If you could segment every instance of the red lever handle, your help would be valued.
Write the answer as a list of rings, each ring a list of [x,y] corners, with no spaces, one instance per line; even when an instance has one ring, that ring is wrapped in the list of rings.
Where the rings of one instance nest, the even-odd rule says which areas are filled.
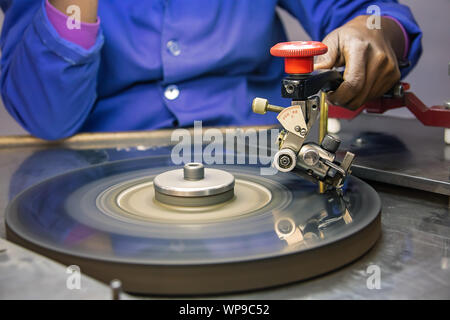
[[[314,56],[321,55],[328,51],[328,47],[324,43],[313,41],[295,41],[291,42],[285,42],[279,43],[272,47],[270,53],[274,56],[285,58],[285,72],[289,74],[305,74],[310,73],[315,69],[313,68],[314,62]]]

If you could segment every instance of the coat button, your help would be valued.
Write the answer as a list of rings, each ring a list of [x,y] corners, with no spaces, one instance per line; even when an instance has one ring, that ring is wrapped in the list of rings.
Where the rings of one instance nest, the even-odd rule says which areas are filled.
[[[167,48],[170,53],[174,56],[176,56],[180,55],[181,51],[180,46],[178,42],[174,40],[171,40],[167,42]]]
[[[169,100],[173,100],[177,99],[180,93],[180,92],[177,86],[175,85],[171,85],[165,88],[164,94],[165,98]]]

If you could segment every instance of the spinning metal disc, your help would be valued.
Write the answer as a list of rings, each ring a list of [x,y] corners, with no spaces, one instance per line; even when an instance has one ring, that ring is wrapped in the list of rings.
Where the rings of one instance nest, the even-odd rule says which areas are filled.
[[[233,175],[225,171],[216,169],[206,168],[200,163],[188,163],[181,169],[168,171],[156,176],[153,183],[155,191],[155,199],[165,204],[186,206],[190,207],[197,206],[213,205],[227,201],[233,198],[234,194],[234,188],[235,180]]]
[[[269,287],[313,277],[344,265],[359,257],[374,245],[380,234],[380,200],[375,191],[367,184],[353,177],[348,179],[342,194],[330,192],[323,194],[317,194],[317,186],[292,173],[278,173],[272,176],[262,176],[258,166],[246,165],[227,165],[205,168],[205,179],[209,170],[221,170],[233,176],[234,196],[227,201],[197,206],[162,203],[153,196],[158,176],[178,168],[167,165],[171,159],[164,156],[114,162],[73,171],[50,179],[28,189],[16,197],[8,207],[6,212],[7,238],[15,242],[63,263],[79,265],[82,272],[106,282],[120,278],[126,291],[145,294],[184,295],[221,293]]]

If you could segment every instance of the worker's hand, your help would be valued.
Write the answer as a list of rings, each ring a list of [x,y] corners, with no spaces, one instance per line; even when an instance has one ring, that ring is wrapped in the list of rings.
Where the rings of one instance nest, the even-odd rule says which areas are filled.
[[[97,21],[98,0],[48,0],[52,5],[60,11],[65,14],[67,14],[67,8],[72,5],[77,5],[80,9],[81,16],[80,18],[81,22],[94,23]]]
[[[345,65],[344,81],[335,92],[330,92],[328,96],[330,103],[346,107],[350,109],[357,109],[367,101],[382,95],[395,85],[400,79],[400,73],[397,60],[403,55],[405,39],[402,30],[395,21],[381,16],[381,29],[367,29],[367,20],[369,16],[359,16],[329,34],[322,42],[328,46],[328,51],[324,56],[319,56],[314,69],[329,69]]]

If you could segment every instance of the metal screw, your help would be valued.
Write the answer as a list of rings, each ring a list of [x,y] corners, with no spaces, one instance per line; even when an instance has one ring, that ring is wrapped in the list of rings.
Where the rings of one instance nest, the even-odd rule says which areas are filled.
[[[289,167],[292,161],[293,160],[289,157],[290,156],[284,155],[280,157],[279,162],[280,166],[284,168],[285,168]]]
[[[294,126],[296,127],[294,128],[296,132],[300,132],[301,129],[300,126],[296,125],[298,126]]]
[[[290,94],[291,94],[295,91],[295,87],[291,84],[289,84],[285,86],[286,92]]]
[[[444,106],[446,109],[450,109],[450,100],[445,102],[444,101]]]
[[[393,92],[393,96],[396,98],[402,98],[404,95],[404,89],[403,85],[399,84],[395,86]]]
[[[112,300],[120,300],[120,295],[122,291],[122,284],[120,280],[116,279],[115,279],[110,282],[110,286],[112,295]]]
[[[303,127],[300,131],[300,135],[305,136],[307,132],[308,131],[304,128]]]
[[[364,142],[362,138],[357,138],[355,142],[356,142],[357,145],[362,145]]]
[[[278,228],[279,232],[283,234],[287,234],[291,232],[293,228],[291,222],[287,220],[280,220],[278,224]]]

